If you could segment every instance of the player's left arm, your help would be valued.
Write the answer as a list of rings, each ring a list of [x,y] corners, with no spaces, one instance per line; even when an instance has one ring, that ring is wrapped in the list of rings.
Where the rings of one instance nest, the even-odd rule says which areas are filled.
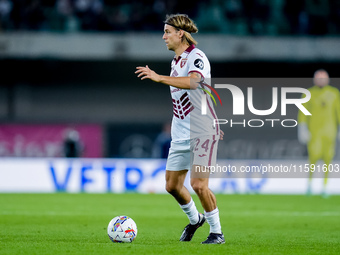
[[[304,124],[308,125],[308,118],[300,109],[298,112],[298,116],[297,121],[298,119],[298,124]],[[310,111],[310,102],[311,100],[307,101],[309,102],[304,103],[304,107],[308,110]],[[306,96],[306,94],[303,94],[301,98],[305,98]],[[311,89],[308,89],[311,93],[313,93],[309,90]]]
[[[137,71],[136,70],[135,74],[138,74],[137,77],[141,77],[141,80],[148,79],[152,80],[153,81],[182,89],[196,89],[201,78],[201,75],[197,72],[193,72],[189,73],[189,76],[185,77],[176,77],[161,75],[157,74],[156,72],[152,70],[147,65],[144,67],[136,67]]]
[[[220,131],[220,140],[223,140],[224,134],[224,133],[221,129]]]
[[[340,93],[338,89],[336,89],[336,94],[337,96],[335,102],[335,109],[337,121],[336,120],[338,127],[338,140],[340,140]]]

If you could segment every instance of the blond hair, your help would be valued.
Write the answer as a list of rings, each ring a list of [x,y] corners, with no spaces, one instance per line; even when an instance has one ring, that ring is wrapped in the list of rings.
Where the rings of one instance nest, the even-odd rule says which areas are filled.
[[[184,34],[182,38],[182,41],[186,41],[189,45],[197,45],[197,41],[192,37],[191,33],[197,33],[198,29],[195,23],[185,14],[172,14],[166,16],[166,21],[165,19],[164,23],[174,27],[178,30],[183,30]]]

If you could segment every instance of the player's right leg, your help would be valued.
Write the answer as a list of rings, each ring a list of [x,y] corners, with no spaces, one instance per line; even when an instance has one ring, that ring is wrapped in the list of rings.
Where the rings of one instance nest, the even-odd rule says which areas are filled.
[[[185,227],[179,241],[190,241],[198,227],[202,226],[205,221],[204,215],[200,214],[197,209],[195,204],[189,192],[185,186],[184,187],[184,183],[189,167],[190,169],[190,141],[185,141],[181,142],[172,142],[169,152],[166,168],[166,189],[176,200],[179,204],[184,213],[186,214],[189,219],[190,223]]]
[[[204,215],[199,213],[193,200],[188,190],[184,185],[185,178],[188,170],[175,171],[170,171],[166,170],[166,189],[168,193],[169,193],[176,199],[184,213],[186,214],[190,222],[184,229],[180,238],[180,241],[190,241],[198,228],[202,226],[205,222],[205,218]]]
[[[186,187],[185,188],[184,183],[188,170],[172,171],[166,170],[166,188],[167,192],[173,196],[181,206],[189,203],[192,199],[190,194]]]

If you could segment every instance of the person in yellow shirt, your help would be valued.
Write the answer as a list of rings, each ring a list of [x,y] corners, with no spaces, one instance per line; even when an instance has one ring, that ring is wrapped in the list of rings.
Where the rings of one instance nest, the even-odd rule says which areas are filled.
[[[340,122],[340,93],[338,89],[329,85],[329,76],[326,70],[320,69],[314,73],[314,86],[310,88],[311,98],[308,102],[304,104],[305,108],[313,115],[304,115],[300,110],[298,114],[298,139],[300,143],[307,144],[309,163],[315,165],[319,160],[323,160],[324,164],[326,164],[327,168],[332,161],[335,153],[336,139]],[[328,180],[328,169],[325,173],[322,194],[323,198],[328,196],[326,188]],[[313,172],[310,171],[307,191],[307,195],[312,195],[312,178]]]

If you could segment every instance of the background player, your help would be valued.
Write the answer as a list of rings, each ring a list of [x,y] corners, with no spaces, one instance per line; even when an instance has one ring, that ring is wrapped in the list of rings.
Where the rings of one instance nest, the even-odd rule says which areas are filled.
[[[326,70],[320,69],[314,73],[314,86],[309,89],[311,93],[311,99],[304,105],[312,115],[306,116],[299,110],[298,119],[299,124],[298,129],[298,138],[300,142],[307,145],[309,160],[310,164],[316,164],[318,160],[323,160],[325,164],[329,165],[334,157],[336,142],[336,138],[340,121],[340,95],[338,89],[329,85],[329,76]],[[323,197],[327,197],[327,192],[326,187],[328,179],[328,171],[325,173],[322,193]],[[310,195],[312,191],[312,172],[310,172],[308,183],[307,194]]]
[[[178,14],[168,16],[165,21],[163,38],[168,49],[175,52],[175,57],[172,62],[170,76],[159,75],[148,67],[138,67],[136,72],[141,79],[150,79],[154,81],[169,85],[173,103],[173,115],[171,131],[172,140],[167,161],[166,172],[166,189],[177,201],[190,220],[190,224],[186,226],[179,241],[190,241],[197,229],[207,221],[210,226],[210,234],[203,244],[219,244],[225,242],[220,223],[219,212],[214,194],[208,187],[209,175],[204,169],[215,164],[218,140],[223,137],[218,126],[213,127],[213,121],[216,116],[210,97],[206,97],[209,110],[207,115],[201,115],[200,107],[202,96],[205,92],[196,88],[203,88],[204,84],[203,80],[210,78],[210,64],[204,53],[195,47],[197,43],[190,33],[196,33],[198,29],[194,23],[187,15]],[[191,196],[184,184],[187,173],[191,168],[191,186],[198,196],[205,211],[205,215],[199,213]]]

